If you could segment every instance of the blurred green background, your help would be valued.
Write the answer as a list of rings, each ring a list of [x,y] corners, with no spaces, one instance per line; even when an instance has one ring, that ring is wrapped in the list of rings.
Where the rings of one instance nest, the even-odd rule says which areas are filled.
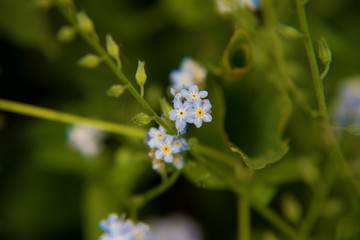
[[[86,159],[69,147],[66,141],[66,125],[14,114],[0,112],[0,239],[96,239],[101,232],[95,224],[111,212],[120,212],[125,209],[123,197],[133,192],[141,192],[160,182],[159,176],[152,171],[145,144],[141,141],[111,134],[107,134],[105,150],[94,159]],[[224,126],[231,141],[250,154],[257,154],[259,139],[267,128],[261,104],[277,94],[267,90],[269,83],[262,80],[265,74],[254,58],[254,64],[242,78],[230,83],[216,74],[216,69],[222,69],[222,55],[235,29],[232,18],[218,15],[212,0],[106,0],[100,1],[81,0],[75,1],[79,9],[84,9],[93,20],[97,31],[104,43],[104,35],[110,33],[120,45],[124,72],[130,79],[134,76],[138,59],[145,61],[148,80],[146,87],[146,99],[160,113],[158,98],[168,96],[169,72],[178,67],[183,57],[191,56],[209,69],[209,78],[220,83],[224,91],[227,113]],[[84,116],[132,125],[131,117],[142,110],[128,92],[118,99],[107,97],[106,90],[118,81],[105,65],[90,70],[79,68],[76,64],[77,60],[92,50],[77,36],[73,42],[63,45],[56,41],[56,32],[66,22],[55,8],[44,11],[34,8],[33,0],[0,0],[0,97]],[[359,73],[360,33],[359,29],[360,17],[358,0],[310,0],[307,7],[311,31],[315,40],[325,36],[334,54],[330,72],[325,81],[325,91],[330,107],[335,98],[338,86],[344,78]],[[183,211],[192,216],[202,225],[206,239],[234,239],[236,222],[235,197],[226,190],[213,191],[201,188],[201,183],[194,184],[182,177],[171,190],[145,207],[140,215],[141,219],[156,214],[160,215],[175,211]],[[313,125],[295,108],[284,136],[291,139],[291,150],[283,161],[290,161],[294,156],[313,155],[317,153]],[[289,58],[289,72],[315,105],[310,74],[301,41],[284,40],[284,47]],[[272,204],[275,209],[281,208],[277,203],[284,192],[293,192],[306,207],[310,190],[297,178],[289,176],[273,198]],[[293,1],[278,1],[276,3],[279,14],[278,18],[285,24],[297,26]],[[252,223],[255,229],[267,229],[272,227],[254,212]],[[262,13],[257,11],[258,25],[262,26]],[[351,143],[354,147],[360,142],[352,136]]]

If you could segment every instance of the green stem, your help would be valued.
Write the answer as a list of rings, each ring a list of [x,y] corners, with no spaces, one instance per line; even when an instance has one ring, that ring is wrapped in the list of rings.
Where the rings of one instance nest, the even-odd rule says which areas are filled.
[[[144,95],[144,85],[140,85],[140,95],[143,99]]]
[[[105,62],[112,71],[123,84],[128,86],[128,90],[148,114],[171,135],[175,135],[177,134],[176,130],[165,123],[152,108],[147,102],[138,92],[121,70],[117,65],[107,53],[105,49],[100,45],[101,44],[89,35],[81,31],[78,31],[82,37],[97,54],[103,58]],[[74,16],[73,17],[74,12],[68,14],[64,6],[60,5],[59,6],[60,11],[69,22],[75,27],[77,26]]]
[[[251,239],[251,235],[250,210],[250,206],[247,198],[238,196],[238,240],[249,240]]]
[[[310,66],[313,82],[314,87],[321,119],[324,124],[328,124],[329,120],[327,112],[326,102],[324,92],[323,82],[320,77],[317,60],[316,59],[314,48],[310,33],[305,10],[304,1],[302,0],[296,0],[297,9],[297,13],[301,31],[304,33],[304,44],[306,52]]]
[[[268,1],[264,1],[263,7],[264,19],[268,32],[271,38],[273,49],[273,56],[276,64],[278,68],[279,73],[283,80],[283,84],[294,100],[301,108],[311,116],[315,116],[315,112],[304,96],[301,91],[294,83],[286,71],[287,67],[285,62],[283,50],[281,41],[278,34],[275,29],[278,23],[273,5],[273,2],[270,0]]]
[[[298,234],[296,230],[275,213],[275,212],[266,206],[259,204],[255,201],[251,201],[249,198],[249,202],[254,209],[261,215],[282,232],[286,235],[292,239],[296,239]],[[234,181],[234,179],[229,175],[218,170],[218,168],[213,166],[210,162],[203,158],[203,156],[195,149],[191,149],[190,152],[198,161],[201,164],[205,167],[215,175],[224,180],[229,186],[238,196],[243,197],[248,197],[249,193],[245,189],[240,186],[242,186],[238,181]]]
[[[138,138],[144,138],[146,134],[145,130],[138,128],[104,121],[92,119],[70,114],[30,105],[7,100],[3,99],[0,99],[0,109],[6,111],[21,114],[44,119],[70,124],[82,124],[102,130],[115,133]]]
[[[143,194],[142,195],[146,202],[148,202],[162,194],[167,191],[170,187],[174,185],[180,176],[181,175],[181,171],[175,171],[168,179],[164,181],[159,185],[152,189],[148,191]]]
[[[142,194],[137,194],[130,198],[129,205],[129,210],[132,217],[136,217],[137,218],[139,211],[142,207],[146,205],[146,203],[154,199],[165,192],[175,184],[181,174],[181,171],[177,171],[170,175],[172,176],[161,183],[161,184],[153,188]]]

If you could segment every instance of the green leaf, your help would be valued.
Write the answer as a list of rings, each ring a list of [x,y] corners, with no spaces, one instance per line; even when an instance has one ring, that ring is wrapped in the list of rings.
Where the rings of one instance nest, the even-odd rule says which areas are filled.
[[[287,38],[292,39],[299,39],[304,37],[304,34],[299,31],[299,30],[294,27],[286,25],[280,24],[279,24],[276,29],[281,35]]]
[[[228,188],[227,184],[222,180],[215,176],[215,175],[208,171],[208,169],[198,163],[194,161],[187,161],[185,165],[183,171],[184,175],[189,181],[193,182],[196,186],[208,189],[213,189],[215,190],[224,189]]]
[[[119,97],[123,94],[126,89],[126,87],[122,85],[114,85],[110,87],[107,91],[107,95],[113,97]]]
[[[251,119],[252,118],[250,129],[253,129],[256,142],[254,142],[252,147],[253,149],[252,154],[247,154],[249,157],[242,158],[247,166],[253,169],[262,169],[280,160],[288,152],[289,148],[287,139],[283,140],[282,137],[284,129],[288,122],[292,109],[292,103],[288,95],[281,87],[277,86],[277,78],[271,80],[271,84],[263,80],[256,80],[262,82],[256,82],[251,86],[252,90],[257,92],[256,98],[251,97],[247,103],[252,111],[252,116],[247,115]],[[243,151],[237,150],[238,153]],[[249,95],[244,97],[250,97],[250,93]]]

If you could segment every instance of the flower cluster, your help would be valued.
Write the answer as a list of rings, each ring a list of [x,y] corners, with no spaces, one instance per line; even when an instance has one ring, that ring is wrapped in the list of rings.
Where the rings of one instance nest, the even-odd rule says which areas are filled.
[[[341,126],[345,127],[353,125],[360,125],[360,77],[351,79],[344,83],[340,90],[337,100],[334,113],[334,119],[336,123]]]
[[[247,7],[253,10],[255,10],[259,9],[260,5],[260,0],[238,0],[234,1],[230,0],[216,0],[217,11],[221,14],[227,14],[231,12],[233,4],[237,4],[235,6],[239,5],[241,8]]]
[[[68,141],[71,146],[80,152],[83,156],[88,157],[93,157],[97,155],[102,149],[103,148],[102,141],[104,137],[104,133],[96,129],[87,126],[81,125],[74,125],[68,130],[67,135]]]
[[[182,134],[186,133],[187,125],[189,123],[195,124],[197,128],[201,127],[203,122],[211,122],[212,120],[211,112],[210,110],[212,106],[209,100],[203,98],[207,97],[208,93],[207,91],[199,91],[198,85],[190,85],[189,89],[183,89],[176,93],[176,90],[172,88],[171,93],[175,96],[173,101],[174,105],[174,110],[169,111],[169,118],[175,122],[175,126],[178,130],[178,134]]]
[[[183,161],[182,157],[179,153],[183,151],[189,150],[189,147],[185,139],[181,139],[166,133],[165,129],[160,126],[158,129],[151,127],[147,135],[147,143],[150,148],[153,149],[150,153],[151,156],[155,156],[153,163],[153,169],[156,170],[165,166],[165,163],[171,163],[178,169],[182,169],[183,165]]]
[[[207,73],[205,69],[200,64],[196,62],[190,57],[185,57],[182,61],[179,69],[178,69],[171,71],[169,76],[172,83],[173,87],[176,91],[179,91],[184,88],[187,89],[192,85],[197,84],[195,85],[200,85],[204,83]]]
[[[100,238],[100,240],[119,240],[117,239],[126,240],[150,240],[150,233],[149,226],[143,223],[139,223],[135,224],[130,220],[125,220],[125,216],[121,214],[120,219],[117,214],[110,214],[106,220],[102,220],[99,224],[100,228],[105,232]]]

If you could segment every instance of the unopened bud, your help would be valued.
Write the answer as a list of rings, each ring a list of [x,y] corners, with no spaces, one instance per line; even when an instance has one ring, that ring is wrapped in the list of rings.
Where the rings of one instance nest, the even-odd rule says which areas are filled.
[[[304,35],[298,30],[294,27],[286,25],[280,24],[279,24],[276,29],[281,35],[287,38],[292,39],[298,39],[303,37]]]
[[[144,62],[139,60],[138,63],[137,71],[136,72],[135,77],[137,81],[137,83],[141,86],[143,86],[145,84],[147,77],[144,66],[145,64]]]
[[[327,42],[325,38],[322,37],[318,42],[317,40],[318,46],[318,55],[321,61],[324,65],[327,65],[331,63],[332,59],[332,54]]]
[[[70,26],[62,26],[58,32],[57,37],[60,42],[65,43],[72,41],[74,39],[76,32],[74,28]]]
[[[110,87],[107,91],[107,95],[113,97],[118,97],[122,95],[126,89],[126,87],[122,85],[114,85]]]
[[[113,40],[112,36],[108,35],[106,37],[106,45],[107,51],[111,57],[112,56],[114,58],[118,58],[119,56],[119,47],[115,41]]]
[[[136,124],[141,125],[145,125],[149,124],[152,120],[152,118],[148,115],[144,113],[140,112],[142,113],[135,114],[133,118],[132,119]]]
[[[86,33],[90,33],[94,31],[94,26],[92,21],[87,15],[84,11],[80,11],[82,12],[77,13],[76,17],[78,26],[80,30]]]
[[[283,197],[282,202],[282,210],[285,217],[290,221],[294,223],[297,223],[300,219],[302,215],[302,208],[299,202],[294,196],[290,195],[287,195]]]
[[[101,61],[101,60],[98,55],[92,54],[87,54],[78,61],[78,64],[83,67],[88,68],[94,68],[98,66]]]

